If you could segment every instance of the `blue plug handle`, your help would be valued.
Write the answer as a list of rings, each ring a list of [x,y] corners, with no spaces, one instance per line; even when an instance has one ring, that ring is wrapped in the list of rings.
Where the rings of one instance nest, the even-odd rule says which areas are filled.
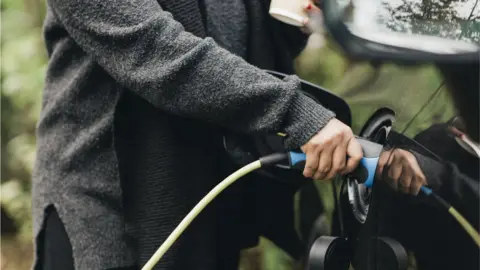
[[[379,157],[371,158],[365,158],[365,157],[361,159],[359,167],[358,167],[349,175],[357,179],[357,181],[364,184],[368,188],[372,187],[374,183],[374,179],[377,166],[379,159]],[[362,174],[358,174],[358,170],[366,169],[367,173],[366,179],[361,176],[365,176]]]
[[[289,158],[290,164],[292,167],[296,167],[300,169],[300,167],[304,167],[305,164],[304,163],[306,160],[306,155],[305,153],[295,152],[289,152]],[[301,166],[302,165],[304,166]]]
[[[431,195],[433,192],[433,190],[425,186],[423,186],[419,189],[426,195]]]
[[[383,147],[382,145],[372,142],[366,140],[361,138],[357,138],[362,147],[364,157],[360,160],[359,166],[348,176],[355,178],[358,182],[362,183],[367,187],[372,187],[374,182],[375,173],[380,155],[382,151]],[[306,154],[298,152],[289,152],[290,165],[295,168],[302,170],[304,169],[306,158]]]
[[[359,183],[363,183],[368,188],[372,187],[374,183],[375,172],[378,164],[379,157],[382,151],[383,146],[379,144],[371,142],[361,138],[357,138],[362,147],[363,152],[364,156],[361,160],[358,167],[348,176],[355,178]],[[300,170],[303,170],[305,165],[306,159],[306,154],[299,152],[289,152],[289,158],[291,166]],[[427,196],[432,194],[434,192],[428,187],[422,185],[421,190]]]

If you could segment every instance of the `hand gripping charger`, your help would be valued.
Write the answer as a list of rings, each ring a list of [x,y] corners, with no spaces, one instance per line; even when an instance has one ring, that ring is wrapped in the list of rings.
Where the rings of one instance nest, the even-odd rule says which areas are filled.
[[[348,176],[354,179],[359,183],[363,183],[367,187],[369,188],[373,186],[375,174],[380,154],[381,154],[383,147],[382,145],[357,137],[357,141],[358,140],[362,148],[363,153],[363,157],[360,162],[359,166],[351,173]],[[305,165],[306,159],[306,154],[298,152],[289,152],[290,165],[294,168],[299,170],[303,170]]]

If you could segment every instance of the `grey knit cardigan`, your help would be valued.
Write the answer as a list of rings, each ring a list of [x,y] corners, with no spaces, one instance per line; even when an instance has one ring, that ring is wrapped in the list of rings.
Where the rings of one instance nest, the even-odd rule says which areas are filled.
[[[243,59],[218,46],[202,27],[204,20],[198,1],[112,0],[49,0],[44,29],[45,40],[49,58],[41,115],[37,130],[38,148],[33,180],[33,212],[35,237],[42,231],[45,208],[53,205],[58,212],[72,244],[76,269],[104,269],[143,264],[195,203],[226,174],[226,162],[221,150],[221,133],[227,131],[250,135],[282,131],[290,134],[285,145],[291,149],[301,146],[334,117],[333,113],[298,92],[300,85],[297,76],[291,76],[283,81],[268,75],[262,68],[292,73],[292,61],[305,42],[305,37],[296,29],[268,17],[268,1],[245,0],[248,17],[248,56]],[[240,226],[234,217],[241,201],[251,195],[239,187],[202,214],[162,261],[157,269],[215,269],[223,248],[218,239],[235,233],[219,233],[229,218]],[[242,219],[246,226],[251,222]]]

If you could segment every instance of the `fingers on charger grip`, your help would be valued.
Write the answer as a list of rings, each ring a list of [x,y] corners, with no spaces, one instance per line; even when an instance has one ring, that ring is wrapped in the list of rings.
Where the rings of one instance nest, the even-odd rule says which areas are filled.
[[[370,187],[373,185],[375,173],[379,158],[383,148],[383,145],[372,142],[361,138],[357,138],[362,148],[363,153],[363,157],[360,161],[359,166],[351,173],[347,175],[350,177],[356,179],[359,183],[363,183],[365,186]],[[293,151],[288,153],[289,162],[291,167],[295,169],[303,171],[306,163],[306,154],[299,152]]]

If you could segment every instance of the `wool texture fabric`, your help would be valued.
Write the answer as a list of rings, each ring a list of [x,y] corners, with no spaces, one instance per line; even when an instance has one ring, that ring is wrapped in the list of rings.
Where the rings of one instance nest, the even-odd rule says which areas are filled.
[[[293,74],[292,61],[305,44],[305,36],[297,29],[274,20],[268,16],[269,1],[250,0],[230,1],[232,11],[228,27],[240,36],[224,35],[228,29],[220,27],[228,10],[213,6],[223,1],[163,0],[48,0],[44,36],[49,59],[40,118],[37,129],[37,155],[33,177],[33,203],[34,233],[36,238],[42,230],[47,206],[54,206],[64,225],[72,245],[75,269],[107,269],[144,264],[193,206],[216,184],[235,169],[222,150],[222,135],[225,131],[248,135],[258,135],[282,131],[289,135],[284,144],[290,149],[303,145],[336,115],[300,93],[300,80],[292,75],[281,81],[262,70],[267,69]],[[205,210],[159,263],[156,269],[233,269],[239,249],[252,245],[272,225],[267,221],[276,219],[289,209],[275,209],[272,200],[292,201],[294,191],[273,183],[266,187],[257,176],[250,176],[231,187]],[[292,227],[292,221],[285,225],[288,232]]]

